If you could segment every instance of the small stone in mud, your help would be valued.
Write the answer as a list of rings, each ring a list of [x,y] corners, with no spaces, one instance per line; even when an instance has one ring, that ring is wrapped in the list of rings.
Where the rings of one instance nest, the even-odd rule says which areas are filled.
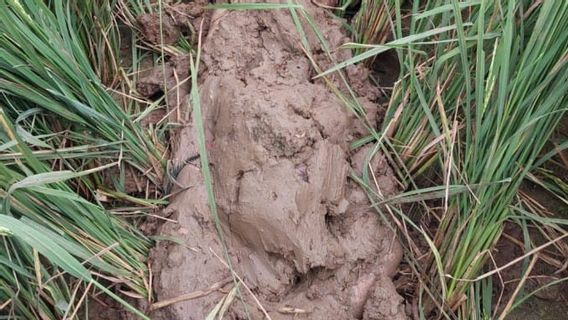
[[[304,181],[309,183],[309,179],[308,170],[307,166],[303,163],[300,164],[295,166],[297,176],[298,175]]]

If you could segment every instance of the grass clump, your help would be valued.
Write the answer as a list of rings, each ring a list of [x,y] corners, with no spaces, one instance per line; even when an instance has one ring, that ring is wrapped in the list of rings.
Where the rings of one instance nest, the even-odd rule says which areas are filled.
[[[3,31],[0,44],[0,89],[4,93],[3,98],[4,104],[9,105],[7,99],[21,99],[62,119],[96,134],[96,136],[109,142],[123,142],[114,149],[125,151],[124,161],[142,172],[147,172],[146,176],[157,183],[161,176],[158,149],[147,142],[141,130],[119,106],[104,88],[98,76],[93,69],[77,30],[77,17],[71,14],[70,5],[55,1],[50,8],[41,1],[14,2],[1,4],[9,9],[0,11],[0,26]]]
[[[395,0],[362,0],[360,6],[358,13],[354,16],[353,21],[355,40],[358,44],[381,45],[386,42],[391,34],[391,16],[394,15]],[[360,54],[367,50],[363,47],[358,47],[354,49],[354,54]],[[372,58],[365,60],[365,64],[370,67],[375,60],[373,56]]]
[[[127,223],[117,218],[102,206],[99,190],[105,190],[120,195],[118,199],[127,199],[124,188],[125,171],[134,172],[149,185],[161,186],[163,171],[162,148],[138,122],[112,98],[104,83],[112,84],[120,73],[117,57],[119,38],[114,16],[115,2],[46,2],[39,0],[1,0],[0,5],[0,114],[0,240],[0,313],[10,318],[43,319],[78,318],[86,295],[95,288],[106,293],[136,312],[117,296],[114,292],[136,297],[147,297],[149,292],[148,273],[145,261],[151,242]],[[151,205],[152,201],[141,199],[135,203]]]
[[[396,2],[393,23],[394,40],[383,45],[349,45],[366,51],[323,73],[327,74],[348,65],[369,59],[386,50],[397,49],[401,61],[402,77],[395,85],[378,143],[386,150],[395,151],[394,161],[400,168],[401,177],[410,189],[416,189],[412,179],[433,168],[439,173],[432,179],[438,183],[438,187],[409,191],[409,199],[440,197],[441,201],[426,210],[436,222],[436,228],[430,232],[415,225],[432,252],[419,265],[423,279],[419,292],[424,317],[436,307],[439,314],[452,318],[489,318],[497,316],[489,278],[494,273],[487,271],[487,263],[506,221],[518,221],[515,209],[520,185],[530,172],[566,109],[568,86],[568,4],[552,2],[500,1],[414,1],[408,21],[404,21],[400,1]],[[514,304],[509,302],[499,315],[503,318]],[[373,195],[377,202],[389,203],[378,195]],[[529,242],[527,252],[536,249]],[[550,240],[549,245],[559,241],[557,237]],[[402,220],[412,224],[404,214]]]

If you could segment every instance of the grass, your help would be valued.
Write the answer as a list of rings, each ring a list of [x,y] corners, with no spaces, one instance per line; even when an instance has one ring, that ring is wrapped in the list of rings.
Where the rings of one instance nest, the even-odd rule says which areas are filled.
[[[2,197],[0,224],[2,245],[0,251],[0,313],[9,318],[46,319],[78,318],[84,310],[86,294],[104,292],[141,317],[146,317],[123,300],[116,294],[145,298],[149,296],[148,271],[145,260],[152,242],[126,222],[115,217],[103,205],[134,201],[138,210],[154,206],[160,202],[128,196],[124,188],[125,172],[131,172],[150,185],[161,186],[164,167],[163,148],[153,133],[143,129],[130,112],[135,110],[119,105],[108,91],[124,75],[118,57],[119,35],[114,13],[116,2],[54,2],[9,0],[0,3],[0,93],[0,193]],[[102,200],[101,194],[112,195],[111,200]]]
[[[383,0],[379,1],[373,0],[362,0],[360,6],[358,13],[353,17],[354,41],[360,44],[373,45],[382,45],[387,42],[390,34],[391,36],[391,26],[390,28],[391,16],[394,14],[395,0]],[[356,55],[365,52],[368,48],[358,47],[353,50]],[[373,56],[371,58],[364,61],[365,65],[370,68],[375,60]]]
[[[128,150],[128,154],[124,161],[142,172],[150,171],[145,175],[155,182],[159,182],[161,167],[159,161],[161,156],[155,147],[146,143],[147,139],[140,133],[141,130],[117,104],[104,88],[99,78],[92,68],[84,47],[80,45],[79,35],[75,31],[75,21],[62,3],[56,3],[52,9],[39,1],[26,1],[22,6],[12,5],[9,10],[3,10],[0,17],[4,33],[1,39],[0,72],[1,77],[0,88],[4,94],[4,104],[9,106],[8,100],[15,97],[55,115],[68,122],[82,126],[95,133],[102,139],[113,142],[122,141],[121,145],[114,146],[116,150]],[[23,111],[15,109],[12,114]]]
[[[432,251],[427,261],[420,263],[423,284],[432,292],[424,297],[426,314],[436,308],[443,317],[468,319],[497,316],[492,309],[491,283],[483,275],[490,253],[502,233],[504,221],[510,221],[520,185],[527,176],[566,109],[568,42],[567,22],[568,6],[544,2],[530,5],[522,1],[424,1],[413,5],[408,23],[403,23],[400,2],[396,7],[393,23],[394,40],[383,45],[348,45],[353,48],[365,48],[365,52],[339,64],[322,74],[328,74],[351,64],[363,61],[392,48],[396,49],[401,59],[402,77],[394,88],[378,145],[395,153],[403,173],[401,178],[410,189],[414,188],[413,179],[434,168],[439,174],[435,178],[442,193],[436,209],[430,208],[424,203],[425,210],[437,224],[437,228],[431,232],[414,225]],[[412,201],[428,199],[428,190],[418,189],[402,196],[420,195]],[[505,315],[513,305],[509,303],[499,318]],[[376,201],[386,203],[380,196],[375,194]],[[398,210],[404,222],[408,218]],[[456,193],[456,186],[464,186]]]

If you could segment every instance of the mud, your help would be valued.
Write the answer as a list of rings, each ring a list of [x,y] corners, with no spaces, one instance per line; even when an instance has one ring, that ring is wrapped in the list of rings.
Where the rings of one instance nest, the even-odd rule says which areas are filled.
[[[381,223],[377,215],[370,207],[366,195],[348,176],[354,172],[362,172],[360,161],[369,153],[365,148],[357,153],[350,150],[349,143],[362,134],[362,126],[320,80],[312,80],[313,70],[303,51],[288,11],[215,11],[203,46],[203,66],[206,71],[200,76],[200,93],[204,115],[206,138],[221,223],[233,268],[258,300],[258,304],[244,287],[240,286],[244,302],[235,297],[225,319],[264,319],[259,303],[273,319],[406,319],[402,302],[391,280],[401,259],[402,251],[393,233]],[[159,227],[158,235],[176,239],[184,245],[161,240],[152,253],[153,281],[156,301],[163,301],[206,288],[231,275],[220,259],[224,254],[208,204],[206,191],[198,159],[191,161],[197,153],[194,128],[189,124],[180,132],[172,162],[185,165],[177,177],[176,195],[163,214],[177,222],[168,222]],[[232,287],[231,283],[224,288],[196,299],[179,302],[153,312],[152,319],[204,319]],[[309,1],[302,1],[334,49],[348,40],[339,25]],[[366,71],[353,67],[349,72],[372,123],[380,112],[373,103],[378,94],[366,81]],[[381,155],[377,153],[370,163],[382,193],[389,196],[397,191],[392,172]],[[334,53],[340,60],[349,56],[348,50]],[[308,38],[312,49],[320,46],[311,34]]]
[[[188,81],[189,73],[189,58],[186,54],[173,57],[163,65],[162,64],[147,68],[142,71],[136,85],[138,93],[147,98],[152,99],[158,98],[166,94],[166,100],[172,111],[179,108],[185,101],[190,89]]]
[[[210,19],[210,11],[205,10],[208,1],[199,0],[188,3],[181,3],[173,5],[165,5],[163,14],[154,13],[141,15],[137,17],[138,26],[143,39],[154,46],[166,46],[176,44],[182,37],[193,45],[197,45],[198,30],[202,27],[202,34],[207,35]],[[184,102],[190,88],[189,83],[189,55],[174,51],[168,52],[165,56],[166,61],[154,65],[154,61],[147,59],[142,62],[142,69],[136,87],[139,94],[154,101],[164,95],[171,110],[179,108]],[[176,122],[181,119],[172,119]],[[160,29],[160,19],[162,23]]]
[[[172,45],[179,41],[181,36],[185,36],[192,40],[200,26],[203,20],[207,21],[209,17],[204,8],[208,1],[198,0],[187,3],[172,5],[165,4],[163,14],[153,13],[141,15],[137,17],[138,26],[143,37],[146,41],[153,45]]]

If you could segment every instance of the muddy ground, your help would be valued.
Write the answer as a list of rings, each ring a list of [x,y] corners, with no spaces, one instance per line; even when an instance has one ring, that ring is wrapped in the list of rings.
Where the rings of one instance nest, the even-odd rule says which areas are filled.
[[[178,181],[166,184],[165,189],[173,194],[171,204],[160,214],[171,221],[164,224],[149,219],[142,229],[161,240],[151,254],[151,263],[154,310],[148,304],[138,305],[154,319],[203,319],[227,296],[231,301],[223,319],[407,319],[412,313],[397,291],[405,296],[409,305],[416,295],[416,280],[406,264],[399,265],[402,251],[394,235],[370,208],[366,195],[348,176],[361,173],[370,146],[351,151],[349,143],[367,134],[361,120],[354,117],[321,80],[314,80],[315,71],[304,51],[288,11],[204,11],[205,0],[164,7],[163,43],[174,44],[182,37],[196,45],[195,30],[204,27],[203,49],[199,81],[208,150],[223,233],[233,269],[246,285],[240,287],[242,298],[230,295],[235,284],[223,260],[225,255],[209,207],[198,155],[195,131],[187,102],[189,61],[187,56],[169,54],[166,64],[153,67],[153,61],[148,60],[137,82],[137,92],[151,100],[166,94],[171,113],[156,110],[143,121],[152,124],[166,117],[185,126],[170,137],[174,149],[170,174]],[[564,283],[541,291],[511,314],[507,319],[562,319],[567,312],[568,286]],[[377,102],[387,100],[368,80],[368,70],[351,66],[347,71],[348,80],[366,111],[366,122],[378,128],[384,111]],[[333,49],[350,40],[342,30],[338,21],[307,0],[302,1]],[[512,224],[506,224],[505,235],[495,248],[495,265],[501,266],[524,253],[522,230]],[[515,289],[524,268],[520,262],[493,278],[495,307],[500,311]],[[396,183],[385,158],[378,153],[370,163],[379,188],[386,197],[397,192]],[[388,52],[378,57],[374,72],[380,85],[389,88],[398,76],[397,56]],[[88,307],[92,319],[133,319],[115,302],[94,300]],[[529,291],[566,275],[542,260],[537,263],[527,283]],[[145,43],[160,45],[158,14],[137,17]],[[565,212],[560,202],[530,183],[524,183],[522,190],[553,211]],[[313,34],[307,34],[316,61],[324,69],[334,64],[328,60]],[[348,60],[351,52],[337,49],[332,53],[336,61]],[[568,124],[564,121],[559,131],[568,137]],[[346,88],[334,77],[333,81],[345,94]],[[531,232],[531,237],[542,243],[538,232]],[[553,259],[557,252],[544,252]],[[557,175],[567,177],[568,171]]]
[[[204,22],[208,31],[204,39],[199,85],[205,124],[206,138],[222,229],[233,269],[249,288],[239,286],[243,301],[236,296],[226,314],[225,319],[350,319],[407,319],[404,305],[391,280],[401,259],[402,250],[394,235],[371,209],[365,192],[348,177],[359,172],[368,149],[350,150],[350,143],[366,133],[361,121],[353,116],[321,80],[313,80],[314,70],[302,47],[289,11],[231,11],[215,10]],[[229,270],[222,261],[224,254],[208,204],[207,194],[199,162],[195,130],[190,119],[174,140],[173,164],[181,167],[172,191],[176,194],[162,214],[173,221],[160,225],[156,231],[158,236],[176,239],[178,243],[171,241],[160,241],[151,255],[155,301],[162,301],[201,291],[200,297],[175,303],[151,312],[152,319],[204,319],[234,286]],[[367,81],[367,70],[352,66],[348,71],[349,79],[367,113],[367,121],[376,126],[382,110],[376,105],[380,92]],[[350,40],[341,29],[340,23],[309,1],[300,1],[312,16],[333,49]],[[379,190],[387,196],[397,192],[393,174],[384,158],[378,153],[371,162]],[[317,38],[309,32],[308,40],[319,64],[329,66]],[[332,53],[338,61],[351,57],[349,50],[338,50]],[[182,31],[166,30],[168,41],[181,35]],[[151,94],[156,88],[148,77],[144,88]],[[170,70],[184,64],[173,60]],[[188,94],[187,85],[175,93]],[[144,31],[152,35],[151,25]],[[216,290],[206,290],[217,283]],[[174,18],[169,24],[176,27]]]

